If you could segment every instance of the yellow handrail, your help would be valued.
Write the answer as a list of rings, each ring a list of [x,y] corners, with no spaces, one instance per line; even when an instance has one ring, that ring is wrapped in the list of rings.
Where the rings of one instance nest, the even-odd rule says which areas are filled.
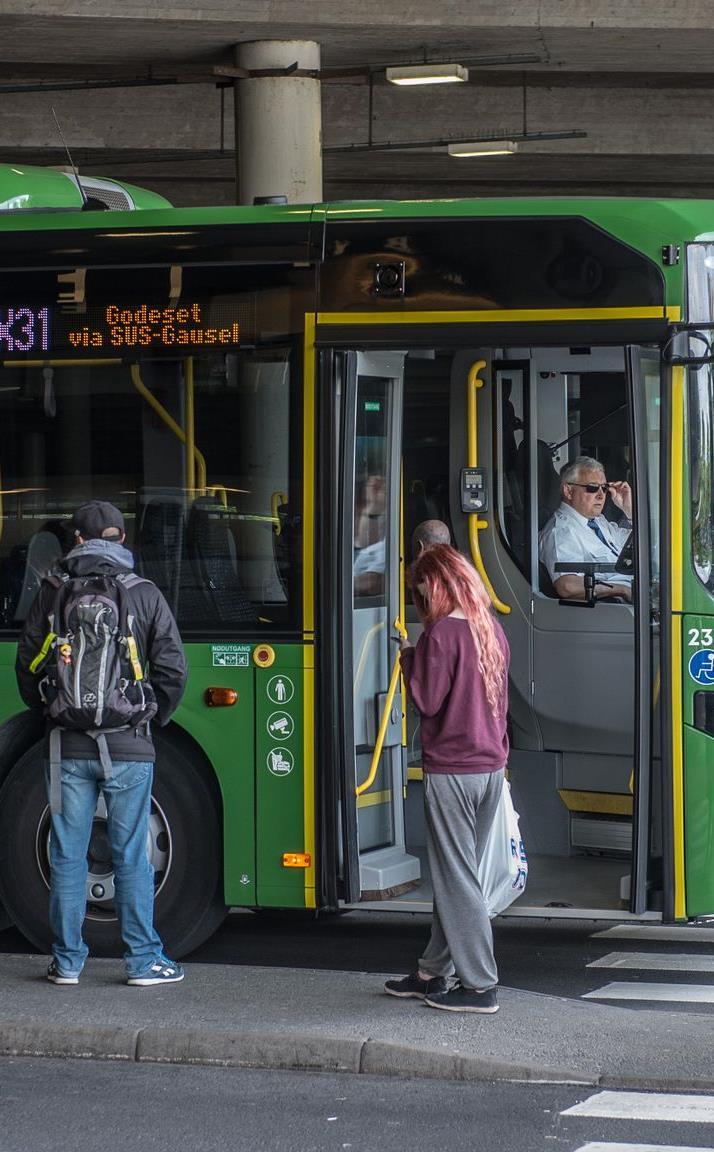
[[[271,496],[271,515],[274,521],[273,526],[274,535],[281,535],[281,525],[278,510],[281,505],[287,504],[287,495],[281,491],[274,491]]]
[[[134,387],[167,426],[182,443],[186,446],[188,455],[188,438],[186,433],[171,415],[149,390],[141,379],[140,367],[136,364],[131,364],[130,369],[131,379]],[[187,459],[187,477],[193,476],[198,485],[199,494],[204,494],[206,489],[206,463],[203,455],[193,442],[191,460],[195,462],[195,472]],[[192,484],[187,485],[193,490]]]
[[[228,491],[225,485],[219,484],[207,486],[205,491],[208,496],[218,497],[220,500],[224,508],[228,509]]]
[[[187,486],[192,496],[195,492],[196,486],[195,432],[194,389],[194,363],[192,357],[188,357],[185,362],[184,371],[184,412],[186,440],[185,438],[186,476]],[[201,494],[205,494],[205,476],[204,474]]]
[[[113,365],[118,365],[122,363],[122,360],[118,358],[101,358],[93,359],[57,359],[13,361],[3,361],[2,367],[17,367],[19,363],[23,368],[34,367],[79,367],[77,366],[89,367]]]
[[[391,710],[400,674],[400,665],[399,654],[397,652],[386,696],[384,709],[381,720],[373,752],[368,777],[355,789],[357,797],[371,787],[375,780],[386,734]],[[402,637],[406,637],[407,633],[401,620],[398,616],[394,622],[394,627]]]
[[[474,363],[469,370],[467,381],[467,465],[472,468],[477,467],[478,455],[477,390],[485,385],[485,381],[478,375],[486,366],[486,361],[482,359]],[[488,527],[488,521],[481,518],[475,513],[469,513],[469,541],[473,563],[482,579],[494,607],[502,614],[509,614],[512,609],[498,598],[486,572],[480,550],[478,531]]]
[[[406,614],[405,561],[404,516],[404,502],[403,497],[404,487],[403,464],[402,460],[400,470],[399,517],[399,546],[400,550],[399,563],[399,615],[394,624],[400,635],[406,638],[407,634],[403,624]],[[407,744],[407,722],[406,709],[402,708],[402,744],[405,748]]]

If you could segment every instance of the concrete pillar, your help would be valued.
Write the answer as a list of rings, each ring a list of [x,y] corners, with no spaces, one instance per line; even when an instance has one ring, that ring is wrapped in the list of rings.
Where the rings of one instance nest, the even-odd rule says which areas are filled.
[[[238,203],[251,204],[255,196],[286,195],[289,203],[320,201],[322,197],[321,124],[321,102],[320,83],[317,78],[286,75],[241,79],[236,84],[236,146],[238,169]],[[320,67],[320,45],[310,41],[274,41],[247,42],[237,47],[237,65],[248,70],[279,69],[297,63],[299,69],[317,71]]]

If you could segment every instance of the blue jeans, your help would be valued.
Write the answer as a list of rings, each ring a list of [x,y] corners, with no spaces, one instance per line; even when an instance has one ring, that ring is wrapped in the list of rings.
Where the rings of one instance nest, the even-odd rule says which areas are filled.
[[[112,778],[105,780],[99,759],[63,759],[61,773],[62,813],[53,814],[50,842],[50,888],[49,915],[53,941],[53,955],[59,971],[66,976],[80,974],[89,951],[82,937],[82,926],[86,911],[87,889],[87,854],[98,797],[103,792],[107,810],[107,827],[115,875],[115,904],[126,949],[124,957],[128,977],[144,975],[163,954],[162,944],[153,926],[154,885],[153,870],[147,855],[147,847],[153,767],[151,762],[114,761]]]

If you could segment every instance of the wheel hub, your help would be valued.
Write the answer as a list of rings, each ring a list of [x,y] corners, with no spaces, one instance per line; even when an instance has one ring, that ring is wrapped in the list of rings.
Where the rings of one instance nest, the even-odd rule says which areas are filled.
[[[87,919],[112,920],[117,919],[115,903],[115,877],[107,826],[107,815],[105,801],[100,796],[93,822],[87,857]],[[161,807],[152,795],[151,809],[147,839],[147,855],[154,872],[155,896],[161,890],[170,872],[172,856],[172,842],[170,825]],[[49,854],[51,827],[49,808],[45,807],[38,826],[36,846],[37,862],[44,882],[48,889],[50,881]]]

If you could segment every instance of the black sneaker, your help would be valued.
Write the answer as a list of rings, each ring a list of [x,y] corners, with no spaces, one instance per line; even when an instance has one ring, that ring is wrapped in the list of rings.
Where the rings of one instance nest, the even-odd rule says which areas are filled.
[[[401,979],[391,979],[386,981],[384,987],[385,992],[396,997],[405,998],[415,998],[423,1000],[429,994],[439,995],[447,992],[447,980],[442,977],[433,977],[428,980],[422,980],[416,971]]]
[[[496,987],[482,991],[465,987],[458,983],[450,989],[442,992],[429,992],[424,998],[426,1004],[430,1007],[453,1011],[494,1014],[498,1010]]]
[[[52,960],[47,970],[47,980],[57,985],[77,985],[79,982],[79,974],[65,974],[60,971],[55,960]]]

